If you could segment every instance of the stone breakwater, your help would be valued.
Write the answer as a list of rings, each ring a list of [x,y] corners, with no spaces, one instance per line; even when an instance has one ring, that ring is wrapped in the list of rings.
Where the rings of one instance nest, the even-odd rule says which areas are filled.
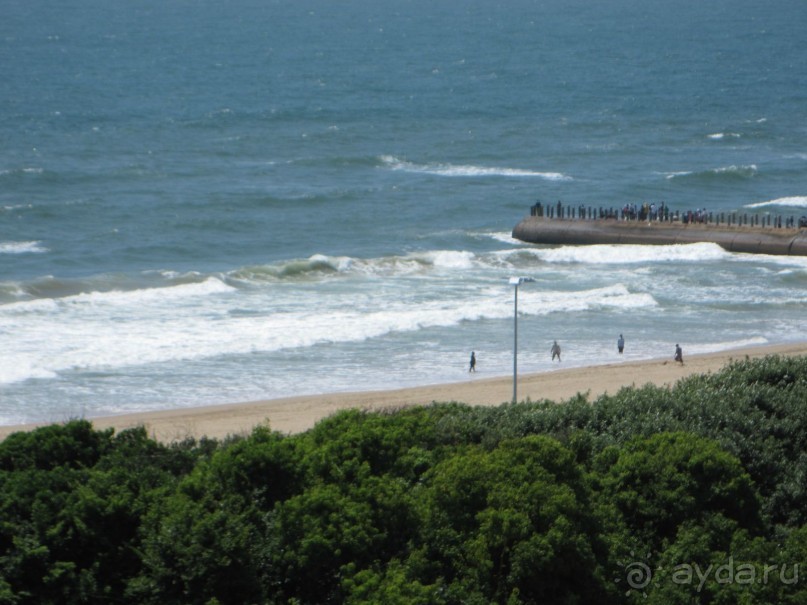
[[[749,225],[669,222],[627,221],[615,219],[598,219],[550,218],[539,216],[528,216],[516,225],[512,232],[514,238],[528,243],[574,245],[611,244],[666,245],[707,242],[716,243],[727,251],[762,254],[807,256],[807,229],[784,227]]]

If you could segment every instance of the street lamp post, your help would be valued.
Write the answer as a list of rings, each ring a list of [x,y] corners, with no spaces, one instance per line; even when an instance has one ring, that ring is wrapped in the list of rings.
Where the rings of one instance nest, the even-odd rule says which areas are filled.
[[[518,288],[520,284],[528,282],[534,282],[534,279],[526,277],[511,277],[509,283],[514,286],[514,337],[513,360],[513,395],[512,402],[517,403],[517,362],[518,340]]]

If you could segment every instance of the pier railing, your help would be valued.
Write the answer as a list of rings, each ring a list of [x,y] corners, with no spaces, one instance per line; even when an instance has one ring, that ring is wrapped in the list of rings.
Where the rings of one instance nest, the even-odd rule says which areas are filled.
[[[687,211],[673,210],[663,202],[659,205],[651,204],[636,205],[631,204],[620,207],[599,207],[564,204],[559,201],[555,204],[544,204],[539,201],[530,208],[530,215],[552,219],[593,220],[607,220],[668,223],[770,228],[807,228],[807,216],[796,217],[792,215],[774,215],[767,213],[712,212],[704,210]]]

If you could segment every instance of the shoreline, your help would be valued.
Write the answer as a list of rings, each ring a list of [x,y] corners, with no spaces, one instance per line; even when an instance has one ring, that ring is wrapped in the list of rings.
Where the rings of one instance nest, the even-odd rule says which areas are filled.
[[[343,409],[378,410],[443,402],[457,402],[473,405],[497,406],[512,400],[512,375],[486,378],[472,378],[459,382],[386,390],[308,395],[226,404],[87,418],[97,431],[113,427],[116,432],[142,425],[153,439],[165,443],[203,437],[222,439],[230,435],[248,435],[258,425],[267,425],[272,429],[286,434],[302,432],[311,428],[319,421]],[[670,386],[686,376],[716,372],[732,361],[771,355],[794,356],[807,355],[807,342],[756,346],[688,356],[685,350],[683,366],[675,362],[670,357],[625,362],[615,361],[604,364],[518,375],[518,400],[550,400],[560,403],[580,393],[586,394],[591,402],[604,393],[613,394],[623,387],[641,387],[648,383],[660,386]],[[0,441],[13,432],[26,431],[56,423],[37,423],[33,424],[0,426]]]

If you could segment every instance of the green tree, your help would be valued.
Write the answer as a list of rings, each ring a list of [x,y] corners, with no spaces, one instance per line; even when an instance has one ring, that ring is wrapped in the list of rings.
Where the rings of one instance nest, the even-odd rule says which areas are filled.
[[[751,480],[738,460],[713,441],[685,433],[664,433],[648,438],[634,439],[623,446],[604,451],[595,465],[595,473],[601,476],[598,489],[604,499],[614,504],[624,520],[626,525],[647,551],[661,551],[665,542],[673,542],[680,526],[686,522],[694,521],[714,513],[719,513],[737,522],[739,526],[754,531],[761,529],[759,500]]]
[[[467,448],[435,466],[425,477],[424,493],[420,501],[423,517],[420,541],[424,559],[433,563],[419,580],[425,585],[444,582],[454,603],[468,601],[531,603],[606,602],[609,598],[599,557],[602,556],[583,478],[571,452],[554,440],[538,436],[503,442],[491,451],[476,447]]]
[[[259,581],[255,551],[260,542],[260,536],[248,513],[229,506],[229,502],[206,498],[196,501],[180,490],[167,496],[149,512],[144,521],[142,544],[143,572],[129,583],[126,594],[133,602],[158,605],[204,605],[213,599],[222,604],[240,605],[261,602],[265,595]]]
[[[125,431],[115,437],[111,431],[93,432],[84,421],[60,426],[45,427],[23,437],[17,436],[0,444],[0,456],[5,470],[0,472],[0,567],[7,591],[20,603],[73,603],[102,602],[112,599],[121,602],[129,579],[139,572],[138,533],[142,516],[154,503],[164,486],[174,485],[177,457],[186,457],[180,449],[164,447],[147,438],[144,429]],[[48,460],[43,452],[54,457]]]

